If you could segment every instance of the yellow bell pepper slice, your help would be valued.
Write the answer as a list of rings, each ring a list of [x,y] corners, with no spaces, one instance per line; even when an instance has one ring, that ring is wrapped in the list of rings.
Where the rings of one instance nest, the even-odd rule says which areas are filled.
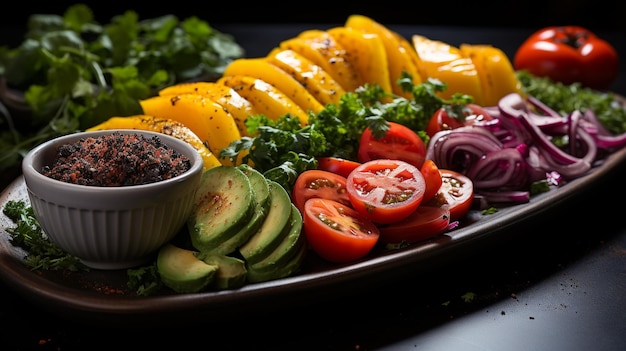
[[[298,117],[302,124],[308,123],[308,113],[306,112],[285,94],[270,84],[260,79],[249,76],[236,75],[234,76],[222,76],[217,82],[233,89],[246,99],[251,102],[257,111],[262,114],[271,119],[275,120],[289,113],[292,117]]]
[[[386,93],[392,93],[392,88],[389,74],[387,56],[384,44],[380,37],[376,34],[368,33],[348,27],[342,26],[329,29],[328,32],[349,54],[349,58],[358,72],[359,80],[359,85],[371,84],[375,84],[381,87]]]
[[[201,139],[184,124],[174,120],[165,118],[159,118],[147,115],[134,115],[126,117],[112,117],[105,121],[86,130],[87,131],[118,129],[132,129],[154,131],[175,137],[188,143],[196,149],[203,159],[205,170],[222,164],[215,155],[209,150],[207,146],[203,144]]]
[[[285,71],[270,63],[264,58],[241,58],[233,61],[225,68],[223,76],[234,76],[236,75],[249,76],[260,79],[272,85],[282,92],[286,95],[305,111],[320,112],[324,107],[316,98],[312,96],[307,89]]]
[[[291,50],[298,53],[323,69],[340,85],[347,91],[354,91],[360,86],[358,73],[350,59],[346,50],[340,46],[329,33],[323,30],[309,30],[303,32],[297,37],[282,41],[279,46],[282,50]]]
[[[521,89],[521,83],[517,78],[515,71],[511,62],[504,52],[499,48],[488,45],[479,45],[461,44],[460,49],[463,54],[472,60],[478,72],[480,79],[482,88],[483,98],[482,104],[486,106],[495,106],[502,97],[510,93],[515,93],[522,94]]]
[[[226,111],[223,107],[208,97],[197,94],[179,94],[181,95],[161,96],[160,95],[139,101],[145,115],[151,115],[160,118],[168,118],[181,122],[194,132],[209,148],[213,154],[217,155],[221,163],[225,165],[233,165],[236,163],[226,158],[219,158],[219,153],[232,142],[240,139],[241,136],[232,115]]]
[[[397,38],[400,51],[405,53],[407,57],[407,60],[411,62],[411,64],[408,64],[406,71],[412,74],[411,71],[414,67],[415,73],[419,78],[419,79],[414,78],[413,80],[414,84],[419,84],[427,79],[427,74],[421,69],[419,57],[412,44],[407,40],[401,36],[397,33],[393,32],[393,35]]]
[[[188,82],[186,83],[180,83],[166,87],[159,91],[159,96],[169,96],[193,93],[208,97],[219,104],[231,114],[234,119],[241,136],[247,136],[248,134],[245,122],[249,116],[260,114],[254,107],[251,102],[244,98],[233,89],[222,84],[218,84],[215,82]]]
[[[412,36],[413,45],[419,58],[422,69],[429,78],[435,78],[447,84],[447,89],[439,94],[443,99],[449,99],[453,94],[458,93],[466,94],[470,95],[474,98],[474,102],[480,105],[484,104],[483,99],[482,88],[479,74],[472,60],[464,55],[460,49],[438,40],[432,40],[421,35],[416,34]]]
[[[404,92],[397,82],[401,78],[402,72],[406,72],[412,76],[414,85],[422,83],[422,74],[411,55],[412,46],[402,37],[385,26],[366,16],[360,15],[350,15],[346,21],[345,26],[351,28],[378,35],[384,43],[387,56],[387,67],[389,74],[392,91],[397,95],[409,98],[413,98],[411,92]],[[407,46],[411,48],[407,50]]]
[[[289,74],[301,84],[319,101],[324,105],[331,103],[335,104],[339,103],[341,96],[347,91],[337,82],[321,67],[315,64],[303,56],[292,50],[283,50],[279,48],[274,48],[266,58],[270,63],[278,67]]]

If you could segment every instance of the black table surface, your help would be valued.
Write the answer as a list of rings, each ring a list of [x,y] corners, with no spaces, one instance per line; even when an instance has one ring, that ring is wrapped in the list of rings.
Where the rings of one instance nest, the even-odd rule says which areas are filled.
[[[300,305],[278,308],[271,313],[252,313],[222,320],[207,315],[205,322],[166,319],[150,327],[105,325],[68,316],[17,294],[14,288],[0,281],[0,350],[101,350],[141,348],[146,349],[178,345],[175,349],[189,349],[193,344],[205,349],[371,350],[593,350],[597,351],[624,350],[626,343],[626,224],[622,222],[626,169],[619,165],[599,184],[594,184],[554,211],[519,223],[516,234],[481,244],[457,256],[444,258],[432,266],[384,283],[336,293],[331,291]],[[537,28],[507,28],[387,25],[407,37],[414,33],[457,45],[464,43],[489,43],[501,48],[511,57],[521,42]],[[277,24],[273,25],[223,24],[217,28],[233,34],[247,51],[247,57],[264,56],[282,40],[293,37],[303,30],[316,28],[325,29],[339,24]],[[612,90],[626,96],[626,45],[621,32],[607,30],[597,32],[614,44],[620,53],[622,71]]]

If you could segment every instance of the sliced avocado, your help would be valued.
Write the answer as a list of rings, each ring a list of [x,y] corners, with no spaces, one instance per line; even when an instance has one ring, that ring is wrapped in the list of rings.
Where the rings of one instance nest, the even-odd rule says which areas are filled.
[[[215,248],[221,243],[229,239],[243,228],[253,216],[256,203],[249,178],[241,169],[233,166],[220,166],[207,169],[203,174],[194,202],[193,209],[187,224],[192,244],[198,251],[209,251]]]
[[[241,288],[246,283],[247,277],[247,270],[244,261],[238,258],[230,256],[210,254],[208,255],[201,256],[203,261],[210,265],[217,265],[219,268],[216,273],[210,286],[220,290]]]
[[[299,247],[299,249],[291,259],[283,265],[275,267],[275,269],[264,271],[257,271],[252,266],[248,267],[248,274],[247,278],[249,283],[255,283],[278,279],[290,276],[299,271],[308,251],[308,246],[305,244]]]
[[[260,227],[265,219],[269,209],[271,197],[268,182],[263,174],[246,164],[242,164],[237,166],[248,176],[256,203],[255,209],[253,215],[243,228],[242,228],[234,235],[211,250],[212,253],[224,255],[228,255],[234,252],[252,236]]]
[[[259,261],[272,252],[288,233],[284,230],[289,221],[291,213],[291,202],[288,192],[278,183],[271,180],[267,180],[269,186],[271,199],[269,210],[259,230],[252,235],[250,239],[239,248],[239,251],[248,264],[253,264]]]
[[[238,233],[234,234],[233,236],[219,244],[214,248],[209,251],[210,253],[224,255],[229,255],[236,251],[242,245],[249,240],[251,236],[257,232],[263,223],[268,212],[269,206],[264,206],[257,204],[255,211],[252,217],[244,227],[240,229]]]
[[[255,271],[257,273],[270,273],[270,271],[275,270],[280,271],[281,267],[286,264],[298,253],[301,246],[305,244],[304,235],[301,233],[303,224],[302,216],[296,206],[292,204],[292,211],[289,225],[284,229],[288,229],[288,234],[272,253],[271,253],[260,261],[253,264],[249,265],[250,269]]]
[[[196,256],[197,252],[190,250],[180,248],[171,244],[166,244],[159,250],[157,258],[157,270],[164,285],[179,293],[193,293],[198,292],[210,285],[218,269],[218,265],[212,264],[207,264]]]
[[[246,164],[241,164],[236,166],[243,171],[249,178],[254,196],[257,203],[266,208],[269,206],[270,198],[270,192],[268,183],[265,177],[262,173],[250,166]]]

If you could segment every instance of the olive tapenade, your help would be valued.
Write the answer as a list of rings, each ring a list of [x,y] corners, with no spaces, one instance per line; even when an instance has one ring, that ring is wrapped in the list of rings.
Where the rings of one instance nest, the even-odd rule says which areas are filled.
[[[147,138],[140,134],[124,134],[115,132],[101,136],[83,138],[76,142],[60,146],[56,157],[52,165],[43,167],[42,172],[45,176],[68,183],[91,186],[111,187],[137,185],[152,183],[172,178],[189,170],[191,166],[191,161],[188,157],[165,145],[158,136]]]

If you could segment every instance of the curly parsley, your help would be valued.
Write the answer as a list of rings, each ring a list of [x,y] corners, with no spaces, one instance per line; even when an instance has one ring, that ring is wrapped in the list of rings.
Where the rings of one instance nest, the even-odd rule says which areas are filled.
[[[32,207],[28,206],[24,201],[19,201],[11,200],[6,203],[3,209],[3,213],[17,225],[11,228],[6,228],[6,230],[11,236],[10,240],[13,245],[24,249],[28,253],[24,259],[25,264],[35,270],[66,269],[72,271],[84,270],[88,272],[88,268],[81,263],[78,258],[67,253],[54,244],[45,234],[42,230],[34,214]]]

